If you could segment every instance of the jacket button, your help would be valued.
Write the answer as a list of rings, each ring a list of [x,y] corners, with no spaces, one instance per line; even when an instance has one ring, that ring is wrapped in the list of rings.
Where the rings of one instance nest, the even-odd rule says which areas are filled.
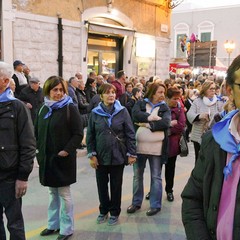
[[[217,211],[217,206],[215,204],[213,207],[214,212],[215,211]]]
[[[215,231],[214,230],[210,230],[211,235],[215,235]]]
[[[4,148],[2,145],[1,149],[3,150]]]

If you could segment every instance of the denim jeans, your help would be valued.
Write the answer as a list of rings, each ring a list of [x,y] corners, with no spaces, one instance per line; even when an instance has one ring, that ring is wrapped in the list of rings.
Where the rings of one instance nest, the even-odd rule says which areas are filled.
[[[146,162],[148,158],[149,161],[151,178],[150,193],[150,207],[153,208],[161,208],[162,202],[162,189],[161,168],[161,157],[159,156],[147,155],[138,155],[138,159],[137,161],[133,166],[134,171],[133,184],[133,194],[132,205],[141,207],[144,195],[144,186],[143,182],[144,178],[143,179],[144,170],[146,166]]]
[[[0,183],[0,212],[1,216],[0,225],[0,234],[1,240],[5,240],[6,239],[2,216],[3,214],[3,210],[4,210],[7,220],[7,227],[10,234],[10,240],[26,240],[25,235],[24,224],[21,207],[22,209],[22,199],[20,198],[16,199],[15,196],[15,181],[11,181],[7,182],[4,182]]]
[[[57,188],[49,187],[49,196],[48,217],[48,229],[54,230],[59,229],[60,229],[60,234],[65,235],[69,235],[73,233],[74,224],[73,207],[73,203],[70,190],[70,186],[64,186],[66,187],[61,187]]]

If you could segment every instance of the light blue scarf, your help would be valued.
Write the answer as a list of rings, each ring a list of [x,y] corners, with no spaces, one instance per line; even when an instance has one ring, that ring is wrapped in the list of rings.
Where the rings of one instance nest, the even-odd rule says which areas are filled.
[[[0,95],[0,102],[5,102],[14,100],[18,100],[14,97],[14,95],[11,89],[9,87],[1,94]]]
[[[73,101],[71,97],[67,95],[65,95],[61,100],[57,101],[53,101],[46,97],[44,99],[44,105],[48,107],[49,111],[48,112],[45,116],[44,119],[46,119],[52,115],[52,112],[53,110],[62,108],[67,105],[73,103]]]
[[[151,107],[151,109],[150,113],[152,113],[155,108],[160,106],[161,105],[166,104],[165,101],[162,101],[156,104],[154,104],[147,98],[145,98],[144,101],[148,103]]]
[[[111,126],[113,117],[117,114],[123,109],[125,108],[120,104],[121,103],[117,100],[115,100],[113,108],[113,113],[111,114],[105,111],[103,107],[102,106],[103,103],[99,103],[99,105],[91,111],[101,116],[109,118],[106,120],[108,120],[108,124],[109,128]]]
[[[238,145],[236,142],[234,138],[229,131],[229,126],[233,116],[236,114],[238,114],[239,110],[235,110],[230,112],[226,115],[224,117],[221,121],[215,124],[212,128],[212,133],[215,140],[220,146],[223,150],[229,153],[233,154],[229,161],[229,162],[225,167],[223,173],[226,180],[228,176],[232,174],[232,165],[235,160],[240,156],[240,142]]]

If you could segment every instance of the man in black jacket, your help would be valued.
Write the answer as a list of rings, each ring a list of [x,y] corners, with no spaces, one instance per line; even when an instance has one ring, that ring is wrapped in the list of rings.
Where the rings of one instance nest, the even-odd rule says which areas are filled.
[[[23,101],[26,105],[29,110],[30,110],[32,120],[34,124],[34,122],[39,110],[43,103],[43,94],[42,89],[40,86],[40,82],[38,78],[34,77],[31,77],[29,81],[29,86],[27,86],[23,89],[22,90],[19,96],[19,99]]]
[[[0,61],[0,137],[0,208],[0,234],[1,240],[5,240],[6,238],[5,232],[2,219],[3,210],[4,210],[8,223],[8,229],[10,233],[10,239],[25,240],[25,236],[24,225],[21,207],[22,203],[22,197],[26,194],[28,177],[32,170],[33,166],[33,161],[36,149],[33,127],[28,110],[24,104],[15,98],[9,86],[9,82],[11,78],[11,70],[8,64]]]

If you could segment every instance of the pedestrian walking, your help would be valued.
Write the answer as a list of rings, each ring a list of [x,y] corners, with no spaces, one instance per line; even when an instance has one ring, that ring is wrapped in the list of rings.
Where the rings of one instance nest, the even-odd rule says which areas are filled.
[[[35,126],[35,133],[37,141],[37,158],[39,165],[39,175],[40,183],[44,186],[49,186],[48,223],[47,228],[40,233],[41,236],[45,236],[53,234],[59,231],[59,235],[56,240],[66,240],[72,235],[74,230],[73,213],[73,203],[70,189],[70,185],[76,182],[76,150],[83,138],[83,129],[80,116],[78,110],[74,105],[71,97],[67,95],[67,88],[64,81],[61,77],[53,76],[46,80],[43,87],[44,101],[44,105],[39,111]]]
[[[91,111],[87,132],[87,149],[91,167],[96,170],[96,179],[100,204],[99,209],[100,213],[96,220],[98,224],[104,223],[108,219],[108,225],[113,225],[117,224],[121,209],[121,200],[122,188],[123,172],[125,164],[132,164],[136,161],[136,157],[135,134],[132,122],[126,107],[121,106],[120,102],[116,100],[116,89],[113,85],[106,83],[100,87],[99,92],[101,99],[101,103]],[[108,185],[110,179],[110,196]],[[110,212],[110,218],[107,217]]]
[[[35,156],[36,149],[36,145],[33,126],[29,112],[24,103],[18,100],[14,97],[9,85],[11,77],[11,69],[9,65],[3,62],[0,62],[0,138],[0,217],[0,240],[6,240],[6,236],[3,223],[3,213],[4,211],[7,219],[7,227],[10,234],[10,240],[25,240],[24,220],[22,213],[22,198],[27,192],[28,179],[33,167],[33,160]]]
[[[198,239],[221,240],[239,240],[239,235],[240,221],[239,217],[240,207],[240,186],[239,182],[240,176],[240,117],[239,113],[240,105],[240,55],[234,59],[227,71],[226,83],[229,97],[235,104],[236,110],[230,111],[221,121],[216,123],[203,137],[198,160],[182,193],[183,204],[182,205],[182,218],[186,233],[187,239],[192,240]]]

